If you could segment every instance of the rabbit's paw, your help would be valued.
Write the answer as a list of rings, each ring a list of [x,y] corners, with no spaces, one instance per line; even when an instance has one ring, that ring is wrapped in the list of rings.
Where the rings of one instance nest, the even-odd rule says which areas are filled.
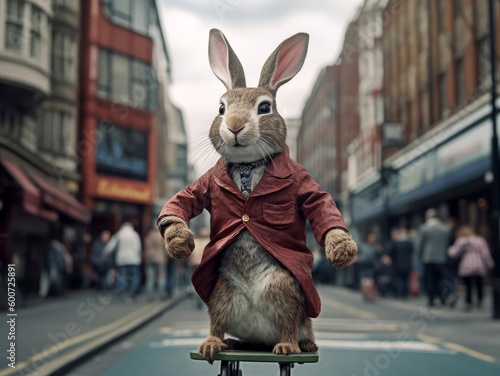
[[[281,342],[277,344],[276,344],[273,350],[273,353],[279,355],[287,355],[297,353],[301,353],[301,350],[298,344],[299,343],[285,342]]]
[[[213,364],[214,358],[215,355],[223,350],[227,349],[227,345],[220,339],[216,337],[211,336],[199,346],[198,352],[202,354],[205,359],[211,364]]]
[[[183,220],[179,218],[171,217],[172,218],[169,222],[163,234],[164,241],[167,252],[170,256],[176,259],[185,259],[189,257],[194,248],[194,235]]]
[[[299,342],[299,346],[302,351],[307,352],[316,352],[318,349],[318,347],[314,341],[310,340],[306,340]]]
[[[350,234],[341,229],[332,229],[327,232],[325,239],[325,250],[327,258],[333,266],[340,269],[352,264],[357,253],[357,245],[351,238]]]

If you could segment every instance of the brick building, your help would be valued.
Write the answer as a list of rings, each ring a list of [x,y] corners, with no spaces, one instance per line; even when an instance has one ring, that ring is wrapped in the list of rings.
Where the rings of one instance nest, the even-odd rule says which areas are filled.
[[[80,28],[79,19],[80,9],[78,0],[55,1],[27,0],[0,0],[0,235],[0,262],[5,268],[8,263],[15,263],[19,299],[31,295],[45,296],[49,291],[47,253],[52,238],[60,238],[73,257],[75,267],[69,285],[80,285],[83,278],[83,237],[86,226],[90,219],[89,211],[79,202],[81,177],[79,171],[77,147],[78,127],[78,45]]]
[[[168,198],[168,180],[173,173],[169,169],[172,161],[187,173],[186,152],[174,150],[173,145],[182,144],[185,150],[186,140],[180,111],[171,104],[168,95],[168,87],[170,80],[170,63],[156,1],[124,0],[91,0],[82,2],[82,33],[81,53],[82,57],[81,76],[81,143],[85,149],[82,153],[83,199],[86,206],[92,210],[92,232],[94,236],[104,229],[116,232],[125,216],[137,217],[139,233],[144,233],[151,225],[155,212],[154,204]],[[177,153],[183,158],[179,162]]]
[[[425,209],[431,206],[438,207],[441,217],[456,217],[460,222],[473,224],[480,233],[488,237],[489,206],[491,195],[488,173],[490,169],[491,107],[489,103],[489,47],[487,1],[462,0],[416,1],[389,1],[384,18],[383,39],[384,82],[383,86],[385,122],[403,123],[403,148],[387,150],[386,164],[396,171],[389,180],[388,204],[391,225],[401,224],[415,229],[422,220]],[[380,230],[379,224],[384,208],[384,195],[378,172],[374,172],[352,187],[352,221],[361,232],[370,229]],[[496,2],[496,24],[500,23],[500,5]],[[500,41],[497,37],[497,51],[500,51]]]
[[[322,188],[336,198],[340,192],[337,176],[340,158],[337,152],[337,134],[339,134],[339,103],[340,99],[338,95],[340,83],[340,65],[327,66],[320,72],[312,91],[304,107],[297,139],[297,161],[306,168],[309,173]]]

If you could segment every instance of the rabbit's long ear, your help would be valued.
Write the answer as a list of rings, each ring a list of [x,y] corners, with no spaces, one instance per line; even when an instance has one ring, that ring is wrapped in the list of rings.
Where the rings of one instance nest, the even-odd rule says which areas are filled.
[[[211,29],[209,36],[209,60],[211,68],[215,75],[221,80],[228,90],[238,87],[246,87],[245,77],[243,68],[240,62],[223,33],[217,29]]]
[[[262,87],[274,93],[282,85],[294,77],[301,69],[307,53],[309,35],[305,33],[298,33],[283,41],[273,52],[266,61],[262,69],[259,83],[259,87]]]

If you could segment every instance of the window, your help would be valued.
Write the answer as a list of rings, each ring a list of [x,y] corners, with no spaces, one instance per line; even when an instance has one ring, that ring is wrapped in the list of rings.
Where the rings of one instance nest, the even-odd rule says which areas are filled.
[[[490,87],[491,83],[491,73],[490,54],[489,37],[487,36],[480,39],[477,43],[477,49],[478,71],[478,80],[479,90],[484,91]]]
[[[132,14],[133,15],[132,20],[132,29],[140,33],[147,34],[148,30],[149,18],[148,10],[149,6],[149,2],[142,0],[135,0],[133,4],[134,8]]]
[[[438,12],[438,18],[439,32],[441,33],[445,32],[445,0],[438,0],[437,8]]]
[[[69,153],[71,142],[71,137],[74,125],[72,116],[70,113],[63,111],[45,111],[42,116],[42,122],[41,133],[39,136],[39,144],[42,149],[61,155],[66,155]]]
[[[109,124],[100,123],[98,126],[96,157],[97,172],[105,174],[125,177],[129,177],[143,180],[147,180],[147,164],[148,136],[147,132],[125,127],[115,125],[109,128]]]
[[[123,55],[117,54],[112,54],[111,88],[113,97],[119,101],[123,103],[129,103],[129,90],[130,82],[129,84],[130,74],[130,66],[129,59]]]
[[[455,69],[455,73],[456,77],[455,76],[456,84],[456,105],[459,106],[464,104],[466,99],[465,86],[464,60],[465,59],[461,58],[456,61]]]
[[[23,34],[24,2],[19,0],[7,0],[7,10],[6,14],[7,18],[5,33],[5,47],[6,49],[17,53],[21,53]]]
[[[123,55],[104,50],[100,50],[99,59],[98,88],[98,93],[99,97],[130,105],[135,107],[155,110],[156,94],[156,82],[155,73],[150,64],[139,60],[129,58]]]
[[[52,61],[52,72],[55,79],[72,83],[75,79],[75,62],[74,58],[75,46],[75,41],[73,37],[61,31],[54,31],[53,36]]]
[[[448,108],[446,90],[446,78],[445,74],[441,74],[439,77],[439,92],[441,111],[441,119],[445,119],[448,115]]]
[[[106,99],[111,97],[111,91],[110,84],[111,80],[110,75],[111,70],[110,63],[110,53],[105,50],[100,50],[99,54],[98,87],[98,96]]]
[[[8,137],[15,139],[19,138],[20,134],[21,124],[21,116],[19,112],[18,112],[10,106],[0,106],[0,133]]]
[[[149,26],[149,8],[150,4],[149,0],[101,0],[102,5],[105,12],[111,21],[119,25],[143,34],[147,34]]]
[[[41,28],[44,22],[44,14],[41,9],[33,5],[32,4],[31,11],[30,34],[30,56],[33,58],[40,58],[41,40]]]

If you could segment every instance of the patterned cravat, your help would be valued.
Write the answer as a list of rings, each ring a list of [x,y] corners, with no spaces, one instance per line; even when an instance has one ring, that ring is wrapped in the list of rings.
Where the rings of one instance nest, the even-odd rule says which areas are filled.
[[[259,166],[266,164],[266,160],[255,161],[257,162],[245,163],[236,163],[232,165],[239,170],[240,174],[241,182],[240,190],[243,196],[246,197],[251,193],[251,174],[254,169]]]

